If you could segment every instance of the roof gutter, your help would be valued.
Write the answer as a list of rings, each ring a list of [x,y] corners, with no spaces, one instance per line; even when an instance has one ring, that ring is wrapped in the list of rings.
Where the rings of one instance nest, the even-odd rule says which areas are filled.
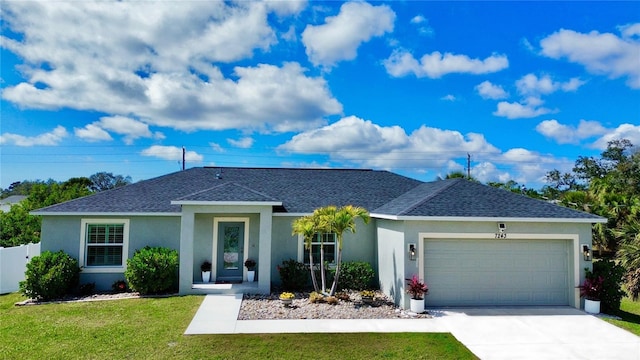
[[[94,212],[62,212],[40,211],[33,211],[28,214],[39,216],[159,216],[174,217],[178,217],[182,215],[180,212]]]
[[[528,217],[470,217],[448,216],[405,216],[371,213],[370,216],[374,218],[382,219],[406,221],[440,221],[463,222],[468,222],[472,221],[481,222],[504,222],[508,221],[513,222],[517,222],[538,223],[542,222],[555,223],[587,223],[591,224],[596,223],[606,223],[608,220],[602,217],[592,218],[546,218],[542,217],[538,218]]]

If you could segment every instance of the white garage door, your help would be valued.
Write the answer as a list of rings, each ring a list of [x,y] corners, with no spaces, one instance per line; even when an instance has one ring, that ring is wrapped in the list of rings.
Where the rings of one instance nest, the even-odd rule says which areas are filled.
[[[469,306],[492,305],[569,305],[568,268],[568,241],[558,240],[510,240],[506,239],[496,240],[438,240],[426,239],[424,250],[424,274],[425,280],[430,289],[426,299],[427,306]]]

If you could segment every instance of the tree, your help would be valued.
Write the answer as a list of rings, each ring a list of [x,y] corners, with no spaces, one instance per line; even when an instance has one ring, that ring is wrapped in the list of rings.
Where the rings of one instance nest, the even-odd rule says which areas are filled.
[[[39,242],[40,238],[41,218],[30,214],[30,211],[91,194],[88,188],[89,180],[86,178],[73,178],[61,184],[50,179],[46,182],[35,182],[30,185],[30,191],[27,198],[19,204],[13,205],[7,213],[0,212],[0,246],[6,247]]]
[[[292,235],[299,235],[303,236],[305,248],[309,250],[309,261],[312,281],[315,291],[319,292],[318,286],[314,269],[314,261],[312,247],[312,243],[313,239],[317,232],[318,225],[316,220],[318,218],[311,216],[305,216],[294,220],[292,227]],[[324,288],[324,282],[323,285]]]
[[[331,296],[335,294],[339,280],[341,266],[344,232],[349,231],[355,234],[356,228],[356,219],[361,219],[365,224],[369,222],[370,218],[368,211],[363,208],[347,205],[340,208],[333,206],[328,206],[316,209],[312,215],[296,219],[292,225],[293,234],[298,234],[303,236],[305,241],[305,247],[310,251],[310,263],[312,279],[315,291],[320,290],[323,294]],[[326,279],[324,261],[324,248],[322,240],[325,233],[335,233],[338,250],[335,273],[331,289],[326,294]],[[314,236],[318,237],[320,244],[320,259],[321,289],[319,289],[314,272],[312,243]]]
[[[28,209],[22,204],[14,204],[8,212],[0,212],[0,247],[7,247],[18,246],[22,244],[35,243],[40,241],[41,218],[37,216],[30,215]]]
[[[114,175],[111,173],[103,172],[99,172],[90,176],[90,189],[95,192],[99,192],[127,185],[131,183],[131,177],[129,176],[124,177],[121,175]]]
[[[364,208],[347,205],[340,208],[333,206],[328,206],[314,211],[314,216],[320,216],[319,224],[323,225],[331,232],[335,233],[338,248],[338,252],[336,260],[336,268],[332,286],[329,295],[333,296],[337,290],[340,275],[343,243],[344,237],[344,232],[349,231],[355,234],[356,228],[356,221],[359,217],[365,224],[369,222],[370,218],[368,211]]]
[[[35,184],[42,183],[42,181],[30,181],[24,180],[26,181],[19,181],[11,183],[7,189],[2,189],[2,193],[0,198],[5,198],[14,195],[25,195],[25,196],[29,194],[31,189]]]

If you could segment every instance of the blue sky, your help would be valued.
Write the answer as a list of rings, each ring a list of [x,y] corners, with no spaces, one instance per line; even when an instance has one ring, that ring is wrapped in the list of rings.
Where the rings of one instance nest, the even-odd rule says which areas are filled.
[[[1,70],[0,187],[5,188],[15,181],[43,179],[63,180],[105,171],[141,180],[180,170],[181,148],[186,147],[186,167],[203,166],[368,168],[389,170],[427,181],[454,171],[465,171],[467,154],[471,155],[471,174],[482,181],[514,181],[536,189],[542,186],[545,173],[555,168],[568,172],[579,155],[597,156],[611,139],[626,138],[640,145],[640,2],[296,2],[292,1],[258,2],[167,1],[142,3],[5,1],[1,10]]]

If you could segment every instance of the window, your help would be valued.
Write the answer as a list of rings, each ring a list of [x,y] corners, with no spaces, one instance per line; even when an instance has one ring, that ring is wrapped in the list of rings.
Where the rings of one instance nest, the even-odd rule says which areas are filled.
[[[118,271],[123,271],[126,264],[126,257],[128,250],[128,220],[102,219],[104,220],[82,220],[82,238],[80,252],[80,258],[85,271],[105,272]]]
[[[318,264],[320,261],[320,251],[321,245],[324,249],[324,260],[330,264],[335,264],[335,261],[337,254],[338,247],[337,246],[335,233],[326,233],[319,236],[316,234],[312,243],[312,247],[314,263]],[[302,242],[301,246],[302,248],[302,259],[299,260],[305,264],[309,264],[309,250],[304,245],[304,239],[301,238]]]

